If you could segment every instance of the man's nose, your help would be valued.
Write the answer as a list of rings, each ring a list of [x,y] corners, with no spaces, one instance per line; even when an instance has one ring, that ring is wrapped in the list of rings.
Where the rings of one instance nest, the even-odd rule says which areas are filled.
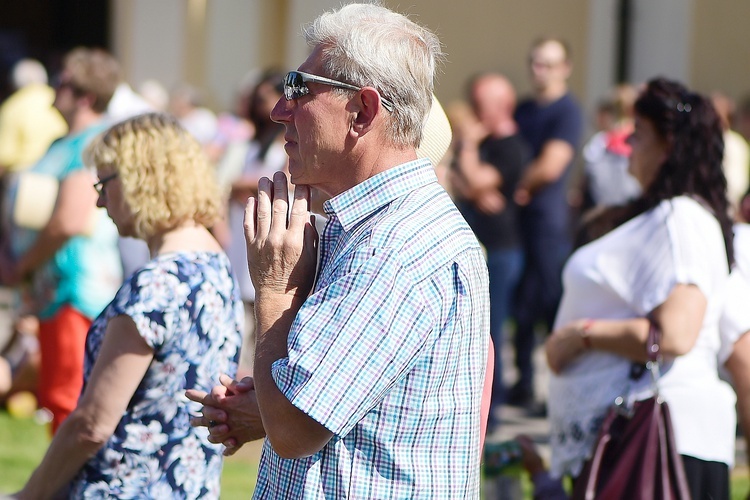
[[[287,101],[284,96],[281,96],[275,105],[271,112],[270,116],[271,120],[278,123],[282,123],[286,122],[290,120],[291,112],[291,108],[294,104],[293,100]]]

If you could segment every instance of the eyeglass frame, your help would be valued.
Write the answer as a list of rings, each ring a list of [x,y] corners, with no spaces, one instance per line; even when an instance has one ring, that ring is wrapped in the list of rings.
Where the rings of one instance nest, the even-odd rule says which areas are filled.
[[[98,195],[106,195],[105,188],[106,183],[110,182],[110,181],[115,179],[120,174],[114,173],[102,179],[100,179],[97,183],[93,184],[93,187],[96,191]]]
[[[309,89],[306,85],[302,86],[292,86],[290,82],[291,75],[300,75],[303,84],[309,82],[318,83],[348,90],[358,91],[363,88],[354,85],[328,78],[296,70],[288,72],[283,81],[283,92],[284,98],[288,101],[294,100],[310,93]],[[381,102],[387,111],[392,112],[396,106],[389,100],[379,94]],[[299,94],[295,96],[292,89],[298,89]]]

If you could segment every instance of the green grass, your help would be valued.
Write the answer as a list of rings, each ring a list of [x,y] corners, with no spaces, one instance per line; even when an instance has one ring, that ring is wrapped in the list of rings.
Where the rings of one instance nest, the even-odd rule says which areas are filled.
[[[16,492],[23,487],[30,475],[41,460],[49,443],[47,426],[36,424],[33,419],[15,419],[2,409],[0,413],[0,494]],[[222,478],[222,499],[249,499],[255,486],[258,468],[259,444],[251,444],[234,456],[226,458]]]
[[[0,411],[0,472],[0,493],[9,493],[17,491],[23,486],[36,465],[40,462],[49,443],[48,433],[46,427],[38,425],[32,419],[14,419],[6,411]]]
[[[43,456],[49,441],[47,427],[36,424],[32,419],[14,419],[4,411],[0,411],[0,494],[15,492],[23,486],[31,473]],[[234,456],[226,459],[222,476],[222,499],[246,499],[250,497],[255,485],[258,467],[258,461],[260,446],[258,442],[247,445]],[[747,467],[733,470],[732,481],[732,500],[746,499],[750,488],[750,481]],[[522,486],[524,493],[530,498],[530,485],[524,477]]]

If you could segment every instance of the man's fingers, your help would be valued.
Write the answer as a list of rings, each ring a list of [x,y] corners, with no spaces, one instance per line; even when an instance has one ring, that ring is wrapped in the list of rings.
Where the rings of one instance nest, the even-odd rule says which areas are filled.
[[[221,403],[227,396],[228,388],[223,385],[219,385],[213,387],[210,394],[211,398],[217,403]]]
[[[251,376],[246,376],[236,384],[236,389],[240,392],[247,392],[254,389],[254,380]]]
[[[211,421],[218,423],[226,423],[228,418],[227,414],[224,410],[216,408],[209,406],[204,406],[202,411],[203,417],[206,421],[206,426]]]
[[[221,384],[225,387],[234,395],[252,390],[254,387],[254,382],[252,377],[245,377],[240,381],[235,380],[225,374],[221,374],[219,379]]]
[[[256,238],[257,225],[256,221],[257,217],[257,199],[254,197],[249,197],[247,201],[244,214],[244,230],[247,245]]]
[[[206,404],[205,401],[207,394],[206,392],[193,389],[188,389],[185,393],[186,397],[192,401],[202,404]]]
[[[225,374],[220,374],[219,381],[227,390],[229,394],[233,395],[238,393],[237,386],[238,382]]]
[[[242,446],[237,445],[236,439],[230,438],[222,443],[225,447],[223,454],[225,456],[230,456],[235,454]]]
[[[259,179],[258,188],[258,195],[256,205],[256,213],[255,222],[256,224],[255,239],[261,241],[265,241],[268,237],[271,228],[272,220],[272,182],[266,177]]]
[[[212,426],[208,427],[209,433],[207,440],[212,443],[216,444],[220,444],[230,438],[229,433],[229,427],[225,424],[217,424]]]
[[[208,420],[207,420],[202,417],[191,417],[189,421],[190,425],[193,427],[208,427]]]
[[[282,234],[287,227],[288,203],[288,185],[286,175],[283,171],[274,172],[273,181],[273,205],[271,225],[271,231],[277,234]]]
[[[208,414],[204,412],[203,416],[194,416],[189,419],[189,422],[192,427],[206,427],[210,429],[214,428],[220,425],[225,425],[224,423],[226,420],[226,414],[212,414],[210,411]]]
[[[310,188],[305,185],[295,185],[294,199],[291,211],[289,226],[289,229],[293,231],[301,231],[308,222],[309,220],[310,194]]]

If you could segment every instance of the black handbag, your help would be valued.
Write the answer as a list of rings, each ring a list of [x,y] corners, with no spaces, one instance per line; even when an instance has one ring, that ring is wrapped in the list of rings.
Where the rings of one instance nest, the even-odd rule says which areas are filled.
[[[677,452],[668,405],[661,397],[658,390],[659,368],[659,344],[660,330],[651,322],[647,345],[649,361],[644,365],[634,364],[629,378],[636,381],[647,371],[651,372],[654,395],[646,400],[629,403],[624,396],[618,397],[604,419],[592,456],[585,464],[581,474],[576,480],[573,495],[573,499],[663,499],[688,500],[690,496],[681,456]]]

